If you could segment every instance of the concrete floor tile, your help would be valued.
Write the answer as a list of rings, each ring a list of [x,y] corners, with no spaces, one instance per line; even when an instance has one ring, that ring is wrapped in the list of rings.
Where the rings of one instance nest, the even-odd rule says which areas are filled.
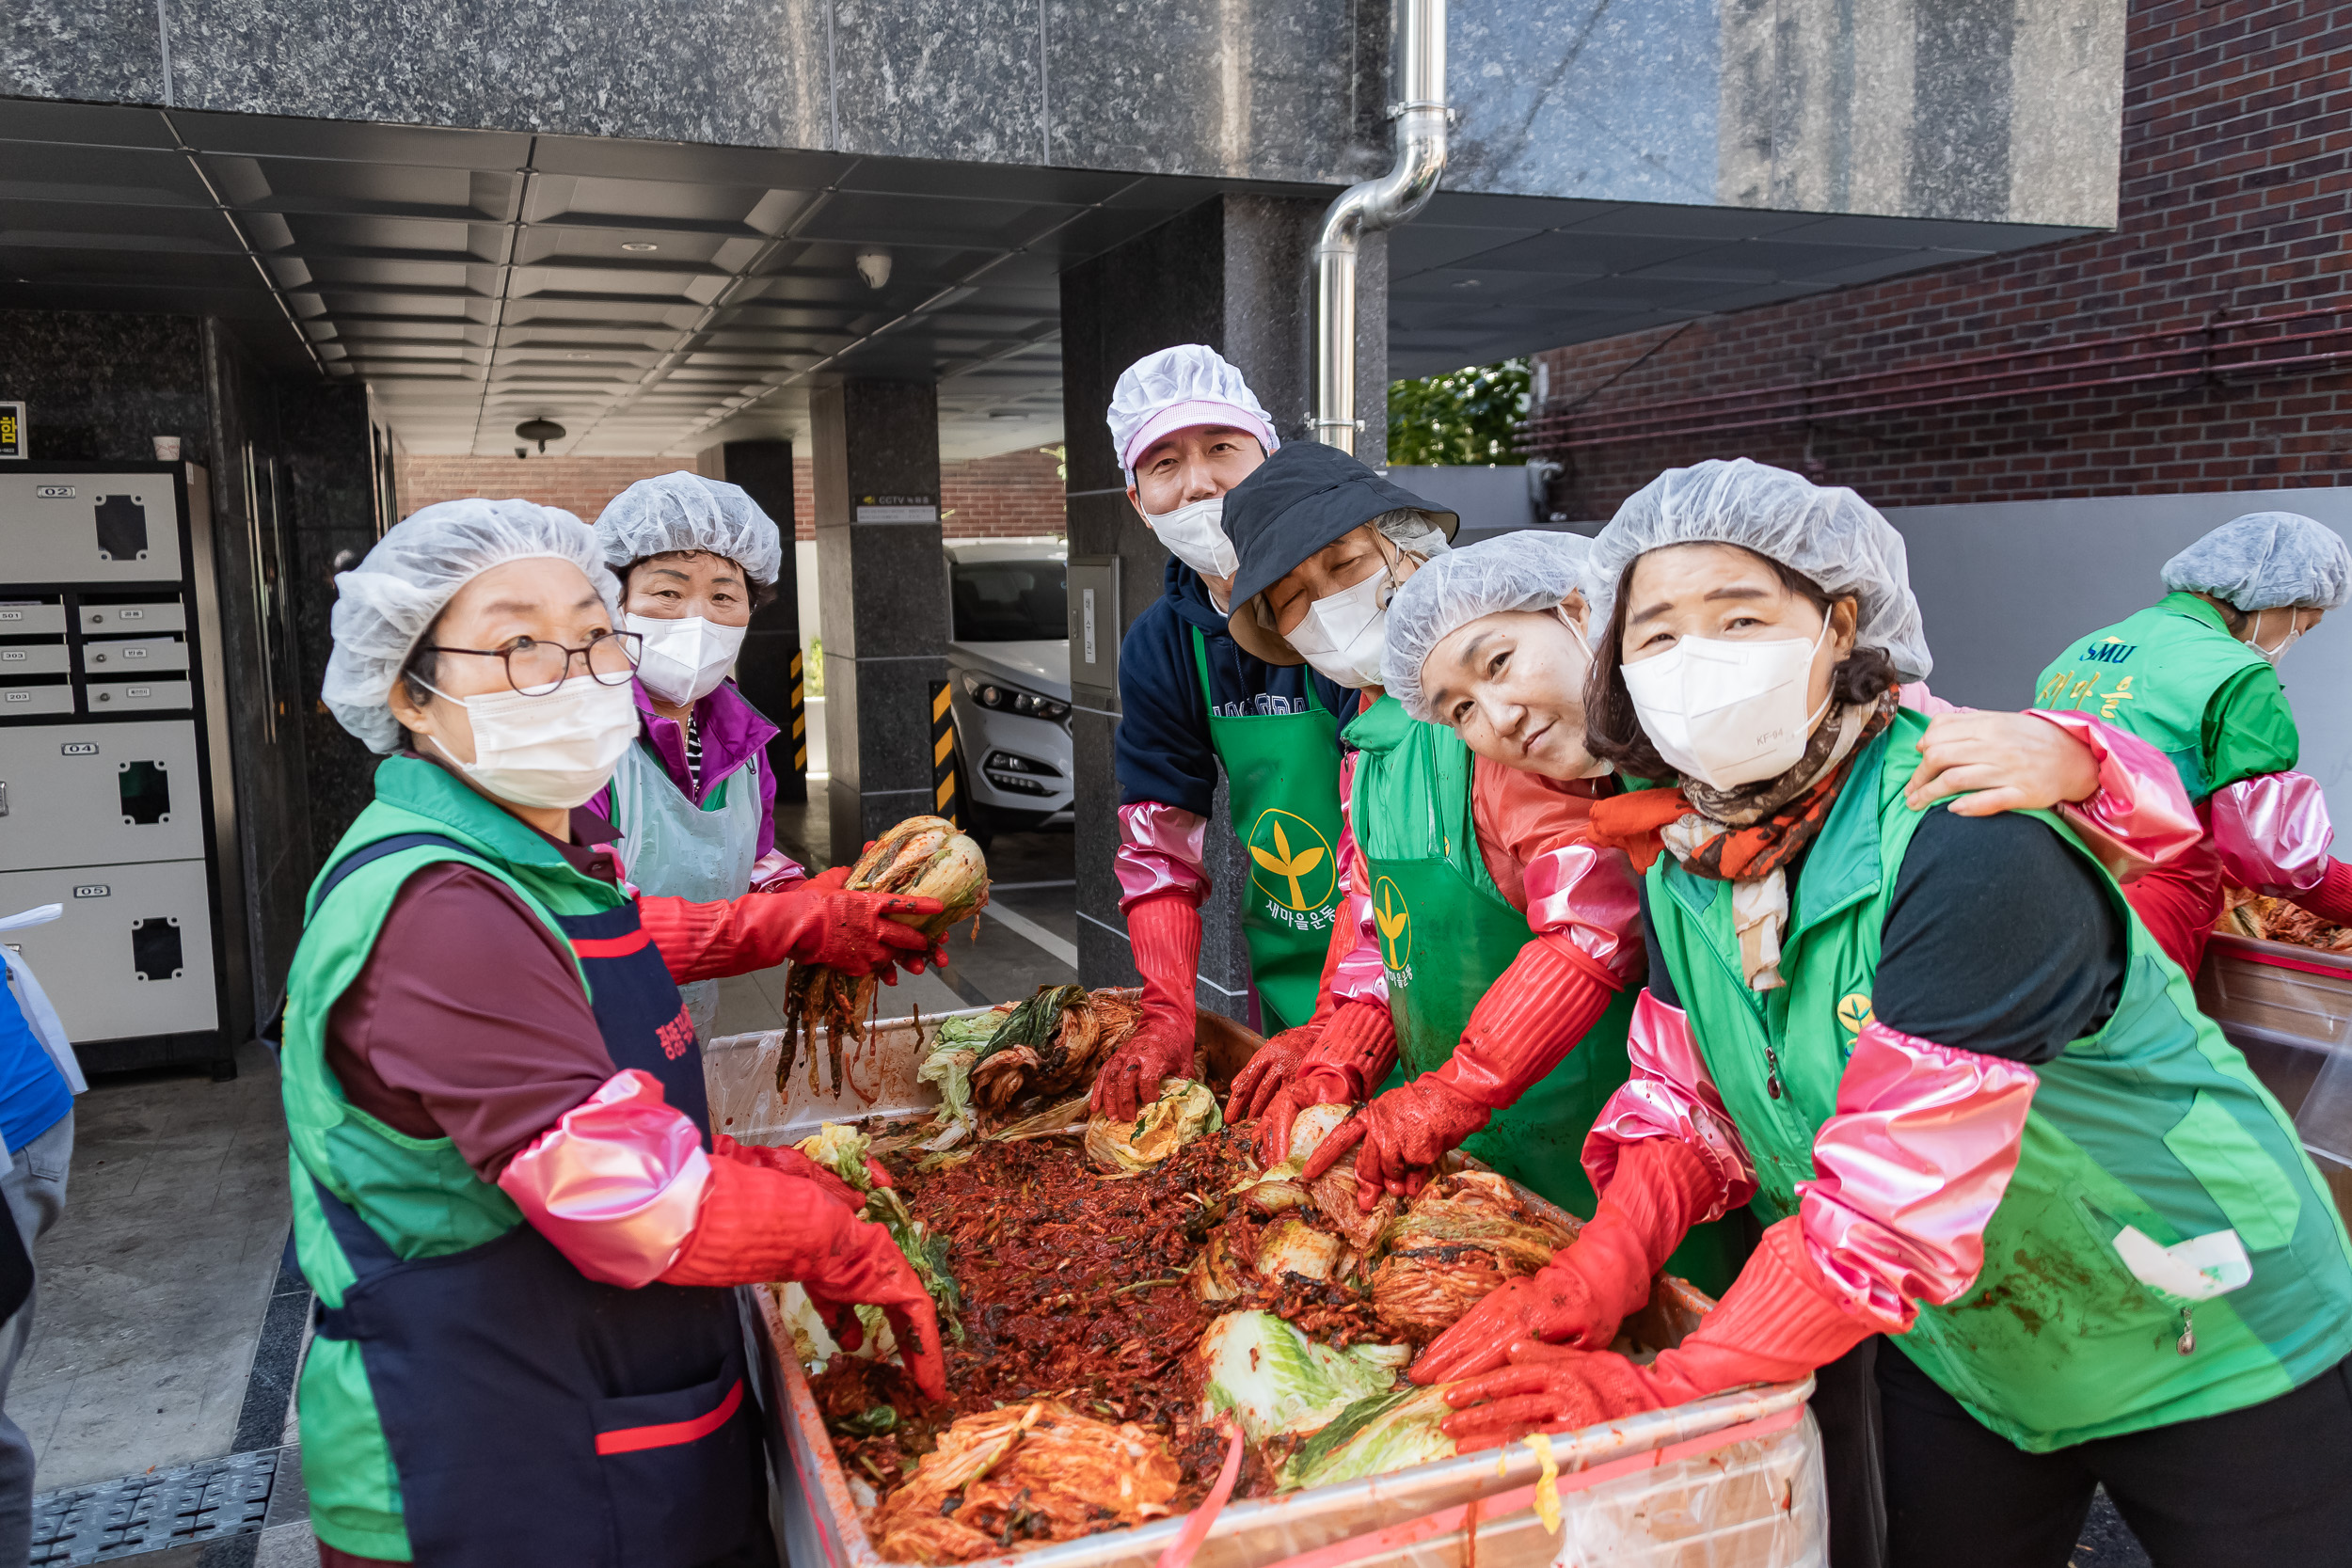
[[[310,1524],[306,1519],[264,1529],[262,1533],[252,1568],[315,1568],[319,1560],[318,1547]]]
[[[21,1397],[56,1409],[38,1450],[40,1487],[77,1484],[229,1451],[287,1225],[284,1130],[275,1066],[258,1045],[240,1054],[241,1077],[227,1084],[163,1074],[101,1083],[77,1101],[74,1173],[65,1215],[36,1250],[43,1286],[36,1337],[16,1377]]]
[[[720,982],[719,1004],[713,1025],[714,1037],[763,1031],[780,1027],[783,1022],[777,1001],[771,998],[755,974],[724,978]]]

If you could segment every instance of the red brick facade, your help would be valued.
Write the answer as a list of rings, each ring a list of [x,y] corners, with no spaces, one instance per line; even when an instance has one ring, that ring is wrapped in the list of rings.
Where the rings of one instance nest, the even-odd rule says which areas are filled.
[[[2352,483],[2352,282],[2344,248],[2352,202],[2352,5],[2331,0],[2130,0],[2117,232],[1544,355],[1547,399],[1531,428],[1531,449],[1567,463],[1553,505],[1572,517],[1601,517],[1662,468],[1713,456],[1747,455],[1853,487],[1884,505]]]
[[[564,508],[591,523],[613,496],[637,480],[693,465],[664,458],[403,456],[398,465],[399,507],[403,515],[433,502],[471,496],[519,497]],[[942,462],[943,533],[947,537],[1060,534],[1065,529],[1064,484],[1057,473],[1058,459],[1048,451],[1025,450],[983,459]],[[799,539],[814,539],[814,505],[809,458],[795,456],[794,509]]]

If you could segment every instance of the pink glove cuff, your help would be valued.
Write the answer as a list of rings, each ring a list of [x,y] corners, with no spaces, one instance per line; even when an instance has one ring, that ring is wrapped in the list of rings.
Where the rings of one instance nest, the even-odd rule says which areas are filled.
[[[2291,771],[2249,777],[2217,790],[2210,800],[2213,841],[2229,883],[2292,899],[2319,886],[2328,870],[2333,833],[2326,800],[2315,779]]]
[[[1525,865],[1526,915],[1532,931],[1564,939],[1623,983],[1641,962],[1642,945],[1639,934],[1639,896],[1629,863],[1621,851],[1580,842],[1560,846],[1537,855]]]
[[[2098,768],[2099,788],[2087,801],[2060,803],[2059,815],[2119,880],[2129,880],[2176,858],[2202,840],[2203,829],[2169,760],[2147,742],[2079,712],[2031,708],[2028,713],[2065,731],[2091,752]]]
[[[1621,1147],[1646,1138],[1672,1137],[1692,1148],[1713,1174],[1718,1187],[1712,1202],[1692,1223],[1707,1223],[1753,1199],[1757,1189],[1753,1164],[1706,1069],[1683,1010],[1662,1004],[1645,988],[1637,999],[1629,1032],[1629,1080],[1606,1103],[1583,1145],[1581,1162],[1596,1193],[1605,1194],[1615,1173]]]
[[[1818,1179],[1798,1184],[1802,1227],[1809,1257],[1851,1312],[1910,1323],[1918,1299],[1940,1305],[1954,1301],[1973,1285],[1983,1264],[1983,1233],[2002,1199],[2022,1152],[2022,1133],[2039,1077],[2025,1064],[1936,1045],[1873,1022],[1862,1029],[1839,1085],[1836,1112],[1816,1133],[1812,1151]]]
[[[649,1283],[669,1267],[692,1231],[712,1170],[692,1122],[667,1103],[658,1080],[635,1069],[616,1073],[513,1159],[497,1180],[522,1212],[586,1277],[632,1289]]]
[[[1203,860],[1205,818],[1167,804],[1147,801],[1120,806],[1120,843],[1114,855],[1114,871],[1121,888],[1121,912],[1136,901],[1169,893],[1184,894],[1197,906],[1211,889]]]

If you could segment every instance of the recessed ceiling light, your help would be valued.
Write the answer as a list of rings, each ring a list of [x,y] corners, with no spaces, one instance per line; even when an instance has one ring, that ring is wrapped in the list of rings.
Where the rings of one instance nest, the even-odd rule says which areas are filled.
[[[572,352],[566,354],[565,358],[573,360],[587,360],[594,357],[593,354],[586,352]]]
[[[1473,289],[1481,286],[1481,280],[1472,277],[1456,282],[1451,285],[1457,289]]]
[[[619,248],[625,251],[638,253],[652,252],[658,250],[659,246],[655,242],[624,242]]]

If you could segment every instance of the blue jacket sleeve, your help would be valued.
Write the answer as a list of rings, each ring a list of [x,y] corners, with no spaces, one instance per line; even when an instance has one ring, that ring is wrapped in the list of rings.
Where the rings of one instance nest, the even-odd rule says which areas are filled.
[[[1186,626],[1166,599],[1155,601],[1131,626],[1120,645],[1119,675],[1122,716],[1116,732],[1115,767],[1122,805],[1147,801],[1164,803],[1206,817],[1212,809],[1218,770]]]

